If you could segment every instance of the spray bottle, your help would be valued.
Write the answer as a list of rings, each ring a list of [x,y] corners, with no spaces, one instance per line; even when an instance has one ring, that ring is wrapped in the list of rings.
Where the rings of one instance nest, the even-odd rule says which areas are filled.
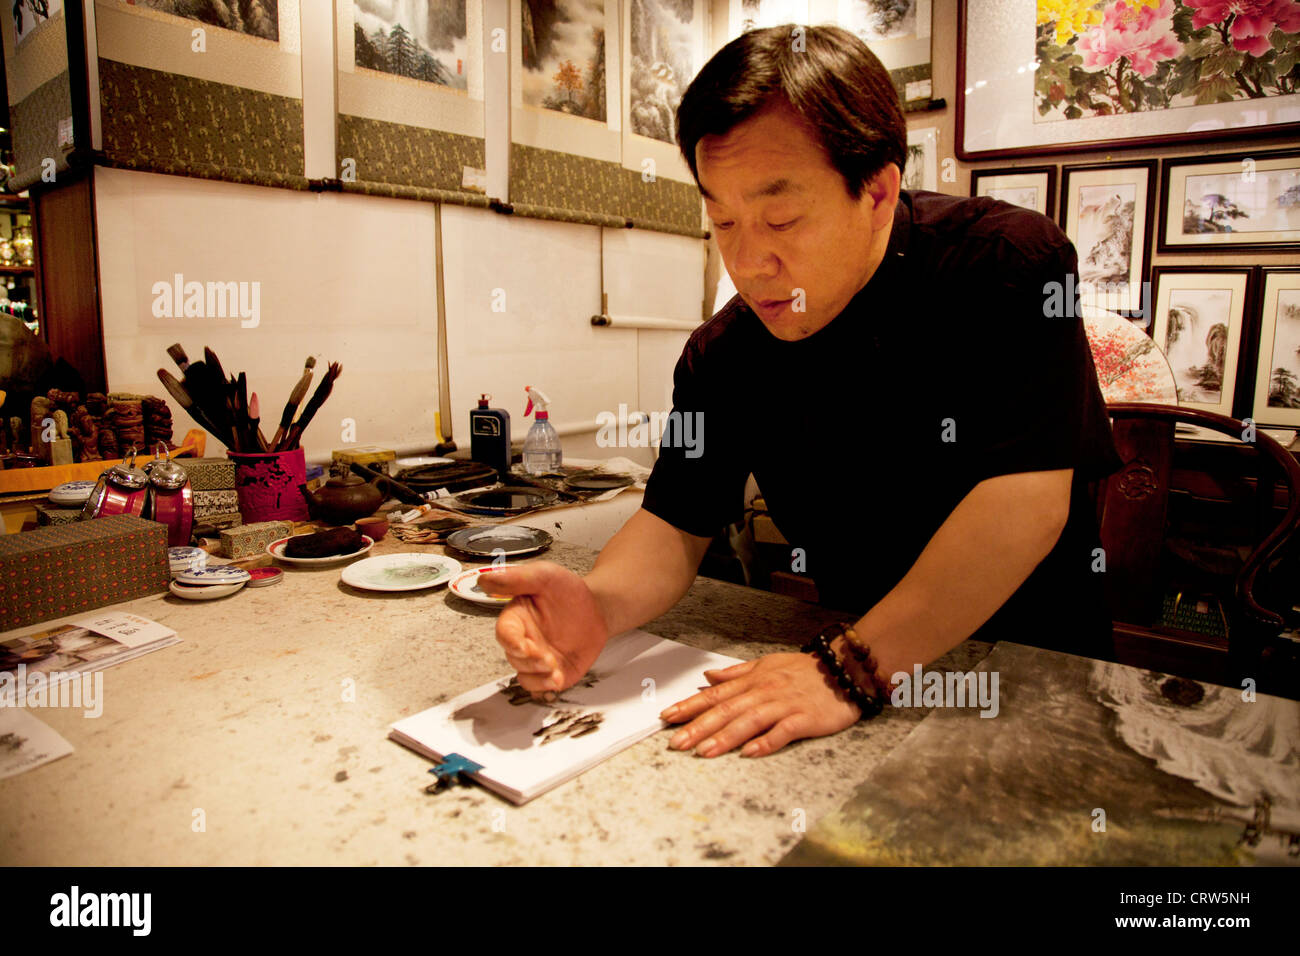
[[[558,474],[562,458],[562,449],[559,435],[549,421],[548,407],[550,399],[536,387],[526,386],[525,390],[528,396],[528,402],[524,414],[526,418],[536,410],[534,423],[527,434],[523,448],[522,462],[525,473],[532,475]]]

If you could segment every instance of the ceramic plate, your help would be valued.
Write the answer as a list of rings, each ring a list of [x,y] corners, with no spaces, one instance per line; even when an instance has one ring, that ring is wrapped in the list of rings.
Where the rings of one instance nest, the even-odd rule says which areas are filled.
[[[175,574],[176,581],[182,584],[197,585],[224,585],[237,583],[241,585],[250,580],[250,575],[246,570],[232,566],[214,566],[200,569],[188,569]]]
[[[168,585],[172,594],[187,600],[210,600],[225,597],[238,591],[244,587],[245,582],[241,581],[236,583],[201,586],[187,585],[174,580]]]
[[[498,597],[490,595],[481,589],[478,583],[478,576],[487,571],[496,570],[493,566],[467,570],[453,578],[450,584],[450,590],[458,596],[466,600],[476,603],[495,606],[503,606],[512,600],[508,597]]]
[[[352,553],[314,558],[292,557],[285,556],[283,552],[286,544],[291,538],[288,537],[276,540],[267,546],[266,551],[278,560],[297,566],[322,566],[335,564],[351,560],[367,553],[374,546],[374,541],[370,536],[362,534],[364,543],[363,547]]]
[[[446,583],[462,570],[460,563],[452,559],[437,555],[414,553],[399,553],[368,558],[343,569],[341,577],[344,583],[357,588],[378,591],[408,591],[437,587]]]
[[[96,481],[83,480],[63,483],[50,490],[47,497],[51,503],[62,507],[70,507],[83,505],[95,487]]]
[[[446,544],[464,553],[482,557],[511,556],[531,554],[545,549],[553,543],[553,537],[545,531],[525,526],[501,525],[489,527],[468,528],[454,532],[446,538]]]

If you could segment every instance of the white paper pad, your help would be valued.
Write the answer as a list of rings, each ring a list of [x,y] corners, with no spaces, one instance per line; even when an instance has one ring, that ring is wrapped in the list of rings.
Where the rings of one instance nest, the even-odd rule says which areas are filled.
[[[484,767],[472,777],[519,805],[568,780],[666,726],[658,714],[668,706],[691,696],[708,683],[702,672],[739,663],[738,659],[696,649],[636,629],[612,638],[586,677],[551,705],[530,701],[511,704],[511,696],[521,700],[523,693],[510,694],[510,676],[485,685],[392,725],[390,738],[436,760],[455,752]],[[586,733],[546,735],[544,728],[571,726]]]

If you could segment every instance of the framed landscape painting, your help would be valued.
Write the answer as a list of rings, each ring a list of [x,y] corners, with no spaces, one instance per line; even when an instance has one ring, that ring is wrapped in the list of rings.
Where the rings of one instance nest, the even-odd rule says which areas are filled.
[[[1162,177],[1163,208],[1159,232],[1161,252],[1206,248],[1239,251],[1281,251],[1300,250],[1300,150],[1291,150],[1165,160]]]
[[[1300,270],[1264,269],[1261,300],[1260,343],[1254,397],[1253,417],[1258,424],[1300,428]]]
[[[1177,387],[1177,404],[1231,417],[1243,325],[1246,315],[1251,267],[1217,269],[1210,267],[1157,267],[1152,270],[1153,297],[1155,312],[1152,333],[1155,343],[1164,353],[1174,374]]]
[[[1144,309],[1142,291],[1150,260],[1150,224],[1154,205],[1156,160],[1127,163],[1064,166],[1060,223],[1078,252],[1080,302],[1117,312],[1135,312]]]
[[[963,0],[959,6],[957,96],[957,156],[963,160],[1135,147],[1258,136],[1296,136],[1300,126],[1300,5],[1286,0]]]
[[[971,176],[971,196],[987,196],[1036,211],[1051,218],[1055,218],[1057,166],[1015,167],[973,170]]]

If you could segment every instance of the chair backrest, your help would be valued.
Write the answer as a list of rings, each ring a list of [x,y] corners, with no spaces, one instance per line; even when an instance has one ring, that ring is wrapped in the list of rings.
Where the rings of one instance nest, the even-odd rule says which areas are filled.
[[[1116,403],[1108,405],[1116,446],[1125,465],[1107,480],[1098,500],[1102,545],[1105,551],[1113,619],[1145,625],[1154,620],[1162,597],[1155,588],[1165,540],[1176,422],[1187,422],[1233,436],[1239,440],[1253,431],[1254,446],[1260,457],[1270,459],[1279,469],[1288,494],[1287,510],[1278,524],[1256,546],[1237,575],[1234,588],[1239,610],[1260,626],[1279,631],[1286,625],[1281,613],[1262,606],[1254,593],[1259,574],[1278,556],[1300,524],[1300,466],[1292,454],[1267,435],[1233,418],[1189,408],[1154,404]],[[1271,495],[1272,484],[1261,462],[1260,491]]]

